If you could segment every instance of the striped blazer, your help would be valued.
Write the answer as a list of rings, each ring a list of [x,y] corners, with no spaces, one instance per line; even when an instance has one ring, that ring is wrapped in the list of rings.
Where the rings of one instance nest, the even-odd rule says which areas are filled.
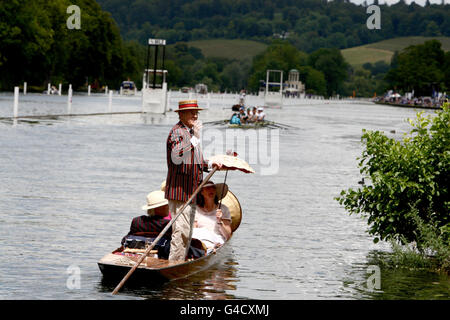
[[[201,182],[203,178],[203,171],[208,171],[208,164],[203,157],[200,145],[194,148],[191,142],[192,134],[188,127],[187,128],[180,120],[171,130],[167,139],[166,145],[168,174],[166,180],[165,198],[169,200],[176,200],[186,202]]]

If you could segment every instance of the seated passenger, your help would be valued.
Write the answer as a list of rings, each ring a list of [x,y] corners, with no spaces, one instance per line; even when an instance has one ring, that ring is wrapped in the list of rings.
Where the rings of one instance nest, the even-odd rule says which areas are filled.
[[[264,108],[260,107],[256,110],[258,111],[257,114],[257,122],[263,122],[265,118]]]
[[[202,241],[208,249],[213,249],[221,246],[224,242],[230,238],[232,232],[231,227],[231,215],[229,210],[226,206],[222,204],[220,210],[218,207],[219,200],[225,197],[229,187],[225,184],[215,184],[211,181],[208,181],[203,187],[201,191],[197,196],[197,208],[194,225],[193,233],[193,237]]]
[[[245,124],[247,122],[248,116],[245,112],[245,108],[243,107],[241,107],[239,111],[239,116],[241,123],[241,124]]]
[[[231,118],[230,120],[230,124],[236,124],[240,125],[241,123],[239,116],[239,114],[238,113],[234,113]]]
[[[149,245],[160,233],[170,221],[170,215],[168,202],[163,191],[158,190],[152,192],[147,195],[147,205],[142,206],[142,209],[147,211],[147,215],[136,217],[132,220],[129,232],[122,240],[122,245],[126,247],[130,246],[133,248],[145,248],[145,245]],[[158,258],[163,259],[168,259],[170,251],[170,245],[172,229],[170,227],[155,246],[154,249],[158,251]],[[192,241],[188,253],[188,258],[197,258],[205,255],[205,251],[200,244]]]
[[[257,112],[257,108],[255,107],[253,107],[251,118],[248,119],[252,122],[257,122],[258,115]]]
[[[147,204],[142,207],[142,210],[147,210],[147,215],[143,215],[138,217],[133,218],[128,235],[136,235],[156,237],[164,228],[168,224],[170,220],[164,219],[169,215],[169,211],[168,200],[164,196],[164,192],[159,190],[151,192],[147,196]],[[165,235],[170,235],[171,231],[170,228]]]
[[[147,205],[142,206],[142,209],[147,211],[147,215],[143,215],[138,217],[133,218],[130,227],[128,234],[122,238],[121,244],[125,246],[142,247],[152,239],[156,238],[159,234],[166,226],[171,221],[167,219],[169,213],[168,200],[164,198],[164,191],[153,191],[147,195]],[[171,228],[169,228],[158,244],[158,246],[164,246],[169,247],[171,236]]]

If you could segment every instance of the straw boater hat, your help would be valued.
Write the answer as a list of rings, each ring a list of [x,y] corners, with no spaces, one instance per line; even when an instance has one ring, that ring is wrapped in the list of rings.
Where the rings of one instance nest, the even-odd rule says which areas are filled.
[[[179,104],[178,110],[173,110],[176,112],[184,111],[185,110],[203,110],[201,107],[200,109],[197,103],[197,100],[187,100],[185,101],[180,101]]]
[[[163,191],[159,190],[158,191],[154,191],[148,194],[147,197],[147,205],[142,206],[142,210],[148,210],[157,208],[168,204],[168,200],[166,198],[165,200],[165,195]]]

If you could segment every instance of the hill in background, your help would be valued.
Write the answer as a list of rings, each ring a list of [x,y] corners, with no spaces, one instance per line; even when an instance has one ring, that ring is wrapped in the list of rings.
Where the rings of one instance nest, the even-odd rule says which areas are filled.
[[[361,46],[341,50],[341,52],[347,62],[354,67],[359,67],[366,63],[374,63],[379,61],[383,61],[389,64],[395,51],[400,51],[409,46],[421,44],[428,40],[435,39],[441,42],[443,51],[450,51],[450,37],[422,37],[403,37],[395,38]]]
[[[195,47],[201,50],[203,55],[207,58],[224,58],[226,59],[242,61],[247,59],[251,59],[258,54],[264,51],[268,46],[265,44],[260,42],[248,40],[243,40],[235,39],[237,40],[223,39],[215,39],[211,40],[202,40],[186,42],[189,47]]]
[[[261,0],[133,0],[126,1],[109,0],[97,0],[104,10],[110,12],[120,29],[121,34],[125,40],[133,40],[145,45],[147,38],[164,38],[170,44],[212,39],[233,39],[252,40],[269,44],[275,39],[284,38],[300,50],[309,53],[321,48],[334,48],[345,49],[377,42],[397,37],[422,36],[427,37],[450,36],[450,5],[436,4],[429,4],[423,7],[414,3],[408,4],[403,0],[390,6],[383,4],[379,5],[381,11],[382,27],[378,30],[368,30],[366,23],[370,15],[366,12],[367,6],[352,3],[347,0],[279,0],[275,1]]]

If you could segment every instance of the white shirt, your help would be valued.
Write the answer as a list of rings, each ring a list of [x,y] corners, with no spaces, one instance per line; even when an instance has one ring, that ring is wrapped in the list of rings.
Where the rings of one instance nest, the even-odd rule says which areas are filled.
[[[197,205],[197,210],[195,216],[195,220],[197,223],[198,227],[193,229],[193,237],[207,243],[205,243],[209,248],[212,243],[212,246],[217,243],[222,244],[227,240],[221,231],[220,226],[217,222],[216,213],[217,209],[207,212],[203,210]],[[231,220],[231,215],[229,209],[222,203],[221,209],[223,214],[222,217],[223,220]]]

